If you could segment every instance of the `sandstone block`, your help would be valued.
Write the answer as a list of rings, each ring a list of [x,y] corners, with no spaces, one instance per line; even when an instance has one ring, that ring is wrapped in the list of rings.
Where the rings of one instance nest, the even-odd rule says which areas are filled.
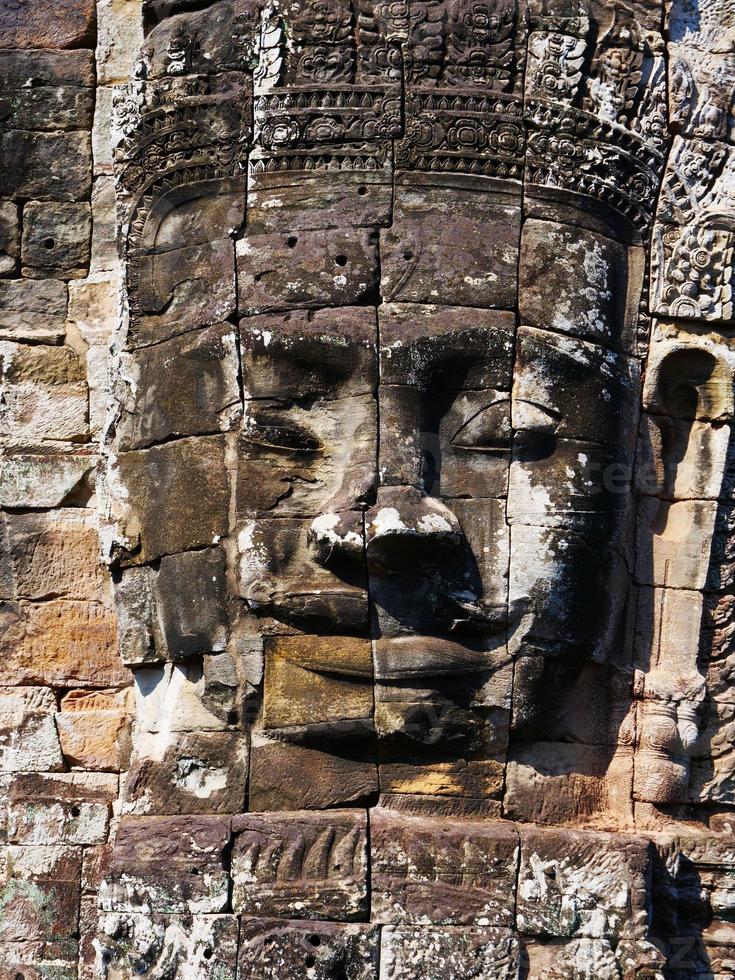
[[[440,300],[449,305],[473,306],[509,310],[515,307],[517,290],[517,268],[521,218],[520,209],[511,199],[495,198],[491,194],[473,191],[471,187],[433,186],[397,182],[391,228],[381,232],[381,293],[386,300],[400,302],[431,303]],[[425,240],[427,223],[432,225],[433,232],[430,241]]]
[[[246,737],[238,732],[204,731],[178,734],[161,749],[162,736],[153,735],[142,741],[140,755],[133,758],[125,783],[123,811],[134,814],[234,814],[243,812],[248,772],[248,745]],[[146,757],[147,741],[158,757]]]
[[[167,975],[176,980],[235,980],[237,967],[238,933],[238,920],[229,915],[192,914],[188,915],[152,914],[146,913],[111,913],[100,916],[97,941],[102,952],[103,959],[111,974],[126,979],[147,974],[152,977]]]
[[[28,280],[0,281],[0,340],[26,341],[51,344],[60,342],[64,338],[67,303],[66,287],[64,283],[50,279],[36,281]]]
[[[43,447],[30,450],[20,448],[0,451],[0,506],[12,508],[54,508],[71,501],[78,502],[79,496],[86,505],[92,495],[90,484],[96,461],[95,453],[89,449],[69,449],[61,451],[57,448]]]
[[[520,827],[521,854],[516,915],[518,928],[522,933],[540,936],[588,937],[616,942],[622,939],[643,939],[646,935],[649,924],[647,899],[653,856],[652,846],[642,838],[570,830],[525,828]]]
[[[368,904],[367,881],[367,820],[364,811],[335,810],[325,813],[303,812],[242,815],[232,822],[236,837],[232,856],[233,910],[246,915],[299,919],[359,920],[367,917]]]
[[[37,772],[60,770],[63,764],[59,741],[53,718],[56,705],[56,700],[51,689],[35,687],[0,687],[0,772]],[[17,685],[19,677],[14,677],[12,683]]]
[[[248,235],[237,242],[238,286],[238,309],[241,315],[292,309],[363,305],[375,300],[378,290],[378,267],[377,234],[372,230],[339,228],[331,230],[303,231],[291,234]],[[285,279],[278,271],[284,268],[289,270]]]
[[[0,902],[4,911],[0,923],[0,942],[36,940],[57,941],[74,938],[77,930],[80,894],[81,847],[33,845],[33,847],[17,846],[3,847],[0,853]]]
[[[24,275],[31,278],[46,278],[54,276],[61,278],[81,278],[87,273],[90,257],[91,217],[90,205],[85,203],[59,204],[30,202],[23,207],[23,234],[21,246],[21,259]]]
[[[374,926],[325,922],[303,922],[274,919],[242,918],[238,977],[242,980],[280,980],[284,976],[308,975],[316,980],[339,980],[340,975],[356,980],[378,980],[379,932]]]
[[[84,279],[73,280],[69,282],[69,299],[68,318],[76,327],[87,345],[109,345],[118,326],[119,281],[116,275],[111,273],[95,273]]]
[[[14,586],[13,594],[6,597],[36,600],[52,598],[86,599],[100,601],[104,599],[106,584],[98,557],[99,549],[96,512],[82,508],[60,508],[51,513],[7,514],[0,519],[5,525]]]
[[[515,980],[519,975],[519,943],[510,929],[464,926],[430,927],[429,926],[385,926],[382,931],[380,976],[388,980],[461,980]]]
[[[347,754],[339,755],[309,747],[285,743],[255,734],[252,739],[249,795],[250,807],[257,811],[309,809],[320,809],[356,803],[378,793],[377,767],[371,758],[373,746],[365,741]]]
[[[0,86],[4,126],[10,129],[38,131],[83,130],[90,129],[94,102],[94,60],[91,52],[79,50],[72,51],[0,50]]]
[[[371,811],[372,907],[375,920],[386,925],[423,924],[513,926],[513,915],[507,899],[515,887],[517,853],[519,845],[518,832],[512,824],[415,816],[377,808]]]
[[[91,189],[91,139],[88,133],[80,131],[47,133],[17,130],[8,130],[0,135],[0,146],[4,162],[3,172],[0,176],[0,196],[26,199],[34,201],[52,201],[73,202],[88,199]]]
[[[45,439],[79,441],[85,441],[88,435],[87,407],[87,388],[83,363],[71,347],[29,346],[0,341],[0,389],[3,395],[3,418],[12,443],[19,444]]]
[[[228,475],[225,465],[223,436],[184,439],[149,449],[123,453],[117,457],[114,478],[125,489],[120,504],[124,516],[121,522],[121,530],[128,542],[126,561],[137,564],[163,556],[213,544],[226,533],[229,501]]]
[[[66,0],[61,4],[53,3],[49,0],[43,0],[30,4],[6,6],[0,14],[0,48],[64,48],[82,46],[91,39],[95,18],[95,0]]]
[[[224,867],[224,852],[230,840],[230,820],[222,817],[128,817],[123,818],[119,824],[106,878],[99,891],[100,907],[104,912],[203,913],[220,913],[227,909],[229,879]]]
[[[68,764],[88,770],[102,770],[117,772],[124,766],[128,752],[130,714],[127,695],[123,692],[72,690],[61,699],[60,710],[55,716],[62,751]]]
[[[97,38],[96,59],[98,84],[105,85],[127,82],[132,75],[134,59],[143,42],[143,26],[142,9],[139,0],[105,0],[97,5]]]
[[[127,686],[130,677],[118,659],[115,640],[116,633],[114,616],[110,610],[96,602],[58,599],[40,603],[9,603],[4,606],[6,629],[0,641],[0,683],[43,683],[64,686]]]
[[[18,258],[20,254],[20,224],[18,208],[15,203],[3,200],[0,204],[0,276],[12,275],[15,271]],[[0,325],[0,338],[3,337],[3,329]]]
[[[89,845],[103,843],[107,838],[111,804],[117,797],[117,778],[111,774],[75,773],[62,773],[53,776],[37,774],[20,774],[13,778],[8,790],[9,804],[8,843],[28,845],[65,844]]]
[[[228,237],[154,252],[138,257],[136,261],[140,278],[139,295],[140,310],[133,315],[128,335],[128,346],[134,348],[164,340],[194,328],[215,325],[224,321],[236,310],[234,244]]]
[[[361,721],[368,727],[372,727],[373,701],[372,678],[372,655],[370,641],[352,637],[276,637],[266,640],[263,724],[265,729],[273,729],[319,725],[340,727]]]
[[[121,450],[135,449],[176,436],[190,436],[228,430],[240,412],[240,396],[238,377],[239,364],[236,334],[231,324],[223,324],[201,331],[191,332],[139,351],[125,358],[124,373],[130,379],[131,393],[117,428],[117,444]],[[70,316],[74,314],[73,292],[70,291]]]

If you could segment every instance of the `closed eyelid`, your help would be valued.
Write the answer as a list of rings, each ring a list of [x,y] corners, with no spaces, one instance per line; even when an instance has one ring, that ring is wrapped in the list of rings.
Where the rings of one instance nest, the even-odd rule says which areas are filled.
[[[556,409],[538,402],[522,399],[513,399],[512,406],[512,420],[514,428],[544,432],[550,432],[555,431],[561,419],[561,413]]]

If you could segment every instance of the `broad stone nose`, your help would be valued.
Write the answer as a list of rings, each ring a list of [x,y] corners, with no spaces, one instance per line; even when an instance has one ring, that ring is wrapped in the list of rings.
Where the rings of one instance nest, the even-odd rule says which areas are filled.
[[[413,487],[387,487],[379,489],[377,504],[366,513],[366,540],[368,567],[377,574],[395,574],[419,567],[445,565],[450,558],[460,554],[464,540],[463,532],[456,516],[444,503],[425,494]]]
[[[312,556],[317,563],[327,568],[345,563],[364,565],[365,552],[363,515],[361,511],[344,511],[340,512],[328,512],[320,515],[313,520],[308,530],[308,545]]]

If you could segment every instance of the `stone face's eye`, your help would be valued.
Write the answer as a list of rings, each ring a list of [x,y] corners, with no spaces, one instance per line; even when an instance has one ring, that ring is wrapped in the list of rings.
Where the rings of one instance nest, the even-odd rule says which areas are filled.
[[[255,423],[243,437],[243,441],[250,444],[267,450],[271,450],[297,453],[316,454],[322,451],[323,447],[321,442],[304,429],[297,425],[261,424]]]
[[[517,399],[513,404],[513,427],[517,430],[546,435],[552,435],[556,433],[561,416],[556,410],[537,402]]]
[[[452,444],[455,448],[485,452],[493,452],[507,449],[511,435],[509,412],[509,401],[505,399],[491,404],[479,410],[457,430],[452,438]]]

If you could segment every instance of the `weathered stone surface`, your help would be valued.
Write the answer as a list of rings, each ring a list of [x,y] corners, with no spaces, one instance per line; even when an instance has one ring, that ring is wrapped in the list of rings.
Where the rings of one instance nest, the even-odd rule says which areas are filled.
[[[2,114],[5,127],[20,130],[82,130],[90,128],[94,101],[94,59],[90,51],[14,51],[0,49],[0,84],[2,88]]]
[[[18,976],[42,977],[52,971],[52,975],[59,980],[77,980],[78,948],[76,941],[66,940],[56,943],[41,941],[0,942],[0,955],[1,959],[0,976],[3,980],[14,980]]]
[[[88,433],[87,388],[83,363],[72,347],[27,346],[0,340],[0,390],[3,396],[2,416],[11,440],[16,444],[36,440],[59,440],[84,441]]]
[[[152,253],[139,258],[140,294],[140,313],[133,318],[128,335],[128,345],[133,348],[155,343],[194,328],[219,324],[235,311],[235,260],[232,240],[225,238]]]
[[[102,601],[106,593],[106,582],[99,560],[99,544],[97,530],[97,516],[94,511],[81,508],[58,508],[51,514],[47,512],[3,515],[0,520],[4,525],[8,552],[3,560],[8,562],[11,587],[1,598],[37,600],[60,598]]]
[[[117,796],[117,779],[113,774],[75,773],[60,773],[55,775],[21,774],[14,777],[8,788],[9,813],[7,834],[9,843],[26,845],[67,844],[86,845],[103,843],[107,837],[111,805]]]
[[[348,755],[337,755],[302,745],[293,745],[255,734],[252,738],[249,795],[250,807],[254,810],[277,810],[320,809],[357,803],[378,794],[378,777],[371,744],[364,739]],[[307,781],[302,777],[304,772],[310,773]]]
[[[653,860],[652,846],[642,838],[594,833],[520,827],[521,854],[516,912],[518,929],[525,934],[541,936],[584,936],[616,942],[623,938],[638,939],[645,937],[648,924],[647,895]]]
[[[167,745],[163,736],[149,738],[152,757],[146,757],[145,751],[148,747],[144,742],[139,756],[134,756],[124,785],[124,809],[133,814],[158,813],[191,814],[235,814],[243,811],[248,775],[248,744],[246,736],[237,732],[204,731],[179,733]]]
[[[359,721],[368,728],[372,727],[373,703],[372,675],[373,667],[370,641],[352,637],[295,637],[276,637],[266,640],[263,721],[264,729],[288,729],[295,726],[324,726],[359,731]]]
[[[0,206],[0,276],[8,276],[14,273],[20,252],[20,224],[18,207],[12,201],[1,201]]]
[[[110,85],[127,81],[132,72],[134,59],[143,41],[143,28],[142,5],[134,0],[105,0],[97,5],[97,45],[95,55],[98,84]]]
[[[233,820],[233,827],[236,837],[232,854],[233,910],[247,915],[296,919],[300,918],[348,921],[366,919],[368,910],[368,884],[367,817],[363,811],[338,810],[325,813],[303,812],[246,815]]]
[[[519,843],[518,832],[512,824],[422,817],[376,808],[371,813],[372,864],[371,869],[373,914],[377,922],[389,925],[405,923],[425,924],[513,926],[513,913],[507,899],[514,886]]]
[[[60,770],[63,764],[57,731],[54,724],[54,713],[56,706],[56,700],[50,688],[32,687],[0,687],[0,772],[39,772]],[[17,684],[18,678],[14,675],[13,682]]]
[[[61,700],[56,722],[63,754],[69,764],[88,770],[118,771],[123,768],[129,751],[129,737],[128,728],[131,718],[131,707],[126,692],[108,691],[87,691],[82,689],[69,691]]]
[[[207,434],[228,429],[239,415],[240,393],[237,379],[239,366],[236,334],[231,324],[224,324],[202,331],[197,331],[145,348],[125,358],[121,369],[130,388],[130,395],[122,405],[122,416],[117,425],[118,446],[120,450],[136,449],[174,437]],[[73,309],[73,298],[70,292],[70,314]]]
[[[199,551],[163,557],[155,570],[148,567],[126,569],[115,589],[120,650],[123,661],[128,665],[165,660],[181,660],[200,654],[221,651],[226,643],[228,622],[224,598],[225,578],[225,557],[222,549],[210,548]]]
[[[4,451],[0,448],[0,505],[11,508],[50,508],[81,500],[86,505],[89,501],[92,493],[90,481],[97,459],[93,450],[49,446],[29,451],[21,447]]]
[[[122,513],[120,532],[127,560],[136,564],[192,548],[199,548],[216,543],[226,531],[229,493],[222,437],[214,436],[181,440],[149,449],[124,453],[116,457],[115,482],[128,490],[119,502]],[[166,513],[177,515],[174,521],[162,520]]]
[[[613,240],[570,225],[529,219],[524,223],[521,244],[519,295],[519,311],[522,322],[529,326],[552,330],[618,349],[632,351],[637,308],[628,309],[628,294],[635,295],[640,291],[640,283],[628,281],[629,276],[638,272],[635,266],[629,269],[628,249]],[[551,310],[548,302],[550,295],[554,300]]]
[[[33,847],[8,846],[0,848],[0,901],[4,910],[0,923],[0,942],[14,942],[32,940],[56,941],[72,938],[76,935],[80,894],[81,849],[77,847],[37,845]]]
[[[376,233],[364,229],[340,229],[320,231],[302,231],[292,235],[279,234],[246,236],[237,243],[238,291],[238,308],[240,313],[248,315],[262,312],[306,308],[350,306],[370,303],[376,299],[378,290],[378,254]],[[284,282],[279,275],[280,268],[288,268],[288,279]]]
[[[71,204],[32,203],[25,205],[23,212],[24,229],[21,246],[21,259],[24,275],[33,278],[56,276],[60,278],[82,278],[88,269],[90,255],[91,213],[89,205],[85,203]]]
[[[8,130],[0,134],[0,142],[4,163],[3,170],[0,174],[0,196],[45,201],[75,202],[88,198],[91,188],[91,141],[89,135],[81,131],[45,133],[19,130]]]
[[[127,685],[130,678],[118,660],[115,644],[115,619],[110,609],[94,601],[53,599],[42,603],[12,602],[3,604],[3,617],[6,627],[0,645],[2,660],[0,664],[0,683],[9,685],[14,683],[95,686]]]
[[[274,919],[242,918],[238,976],[246,980],[280,980],[282,976],[297,975],[306,971],[317,980],[339,980],[340,976],[363,980],[378,980],[379,932],[372,926],[323,922],[303,922]]]
[[[95,6],[92,0],[66,0],[60,5],[43,0],[31,5],[12,5],[5,8],[0,17],[0,48],[62,48],[82,46],[91,36],[95,20]]]
[[[465,926],[431,927],[417,926],[385,926],[381,938],[381,976],[389,980],[463,980],[515,980],[519,975],[519,943],[509,929]]]
[[[514,309],[518,290],[516,280],[520,231],[520,209],[512,199],[494,196],[474,190],[470,179],[464,185],[458,177],[456,183],[397,183],[392,226],[381,234],[381,294],[388,301],[425,303],[442,302],[446,304],[504,309]],[[436,222],[429,238],[426,233],[429,222]]]
[[[102,960],[111,975],[126,979],[147,974],[151,977],[168,973],[172,976],[200,980],[210,977],[225,980],[235,980],[237,967],[238,923],[234,916],[201,914],[181,915],[138,913],[108,913],[100,917],[97,942],[101,951]]]
[[[203,913],[220,913],[226,910],[228,902],[228,877],[224,867],[224,852],[230,840],[230,822],[227,817],[124,817],[119,824],[105,879],[100,889],[100,907],[104,912]]]
[[[33,341],[50,344],[58,342],[64,338],[67,303],[66,287],[63,283],[53,280],[30,281],[25,280],[0,282],[0,340]]]

